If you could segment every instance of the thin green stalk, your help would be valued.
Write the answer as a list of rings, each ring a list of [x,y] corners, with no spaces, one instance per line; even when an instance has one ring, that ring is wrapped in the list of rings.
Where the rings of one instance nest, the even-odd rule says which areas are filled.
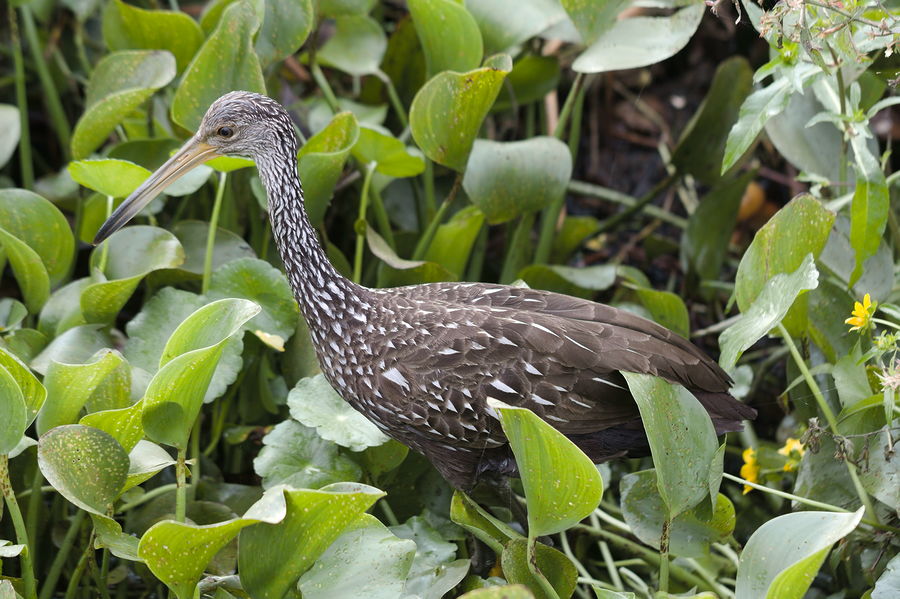
[[[360,203],[357,221],[356,222],[356,232],[357,236],[354,260],[353,275],[353,281],[360,284],[362,273],[362,265],[366,236],[366,213],[370,186],[372,177],[375,171],[375,163],[370,163],[365,166],[365,173],[360,198]]]
[[[92,530],[89,536],[87,545],[78,562],[68,582],[65,594],[64,599],[74,599],[78,590],[81,579],[88,563],[89,558],[93,555],[94,549],[94,531]]]
[[[387,91],[389,100],[403,128],[407,128],[409,124],[408,118],[402,102],[389,76],[379,69],[375,74],[384,84]]]
[[[199,484],[201,475],[201,459],[200,440],[203,416],[202,412],[195,421],[191,431],[190,442],[190,454],[193,459],[193,463],[191,467],[191,483],[188,490],[189,499],[193,501],[196,496],[197,485]]]
[[[668,174],[665,178],[660,181],[648,192],[643,196],[633,205],[621,212],[600,223],[597,233],[602,233],[610,230],[629,219],[635,214],[644,210],[646,206],[655,199],[658,194],[670,186],[676,180],[676,175],[672,174]]]
[[[139,506],[155,498],[178,488],[177,483],[170,483],[153,489],[149,491],[132,501],[121,505],[118,509],[118,513],[123,513]]]
[[[487,224],[483,224],[477,237],[471,253],[468,266],[466,272],[465,280],[470,281],[478,281],[482,279],[482,274],[484,262],[486,254],[488,238],[488,228]]]
[[[436,200],[434,182],[434,167],[433,162],[429,159],[425,157],[425,169],[422,174],[424,183],[424,196],[422,199],[422,204],[419,211],[420,228],[433,221],[436,209]]]
[[[13,490],[9,474],[7,454],[0,454],[0,489],[4,497],[15,531],[17,543],[26,546],[19,557],[24,588],[24,599],[36,599],[36,585],[32,559],[32,554],[26,527]]]
[[[847,114],[845,87],[839,57],[832,47],[827,42],[825,45],[829,51],[835,64],[836,82],[839,100],[840,113],[842,116]],[[839,159],[839,181],[844,184],[847,180],[847,153],[848,143],[845,135],[841,135],[841,141]]]
[[[588,88],[587,84],[581,86],[578,92],[571,115],[571,125],[569,129],[568,145],[573,160],[577,155],[582,129],[582,120],[585,96]]]
[[[87,513],[79,509],[73,518],[60,546],[57,551],[47,575],[43,580],[40,595],[40,599],[50,599],[55,591],[62,570],[68,560],[71,549],[80,530]]]
[[[51,122],[59,140],[65,163],[69,160],[71,129],[54,82],[43,54],[43,49],[40,42],[31,8],[27,3],[19,7],[23,23],[25,36],[30,48],[41,85],[45,102],[49,113]]]
[[[667,594],[669,585],[669,541],[671,522],[667,517],[663,524],[663,528],[660,540],[660,555],[659,578],[659,591]]]
[[[99,269],[101,272],[105,272],[108,259],[109,243],[103,243],[102,246],[99,265]],[[107,219],[111,216],[114,199],[112,196],[106,196],[106,208],[105,215]]]
[[[185,522],[186,512],[186,449],[178,449],[175,468],[176,470],[176,507],[175,516],[177,522]]]
[[[542,213],[540,231],[534,259],[535,264],[546,264],[549,260],[560,214],[565,203],[566,197],[563,193],[548,207]]]
[[[372,205],[379,228],[379,231],[381,235],[392,249],[396,250],[396,244],[390,222],[389,216],[384,206],[384,203],[381,195],[375,186],[370,186],[369,194],[371,195]]]
[[[568,183],[567,190],[573,193],[603,199],[629,207],[635,206],[639,200],[626,194],[607,188],[580,181],[573,180]],[[687,220],[681,217],[672,214],[654,205],[647,205],[644,210],[648,216],[655,218],[667,223],[683,229],[687,227]]]
[[[462,182],[463,173],[457,173],[456,177],[450,191],[429,223],[429,225],[420,238],[416,246],[413,257],[414,260],[421,260],[426,254],[440,225],[447,210],[454,201]]]
[[[833,434],[840,435],[837,418],[831,409],[814,378],[810,372],[805,360],[801,355],[789,333],[782,323],[778,323],[778,329],[803,377],[813,394]],[[849,460],[844,460],[855,489],[868,517],[875,522],[879,521],[870,497],[862,485],[854,464]]]
[[[527,543],[527,562],[528,568],[537,581],[545,596],[551,599],[559,599],[559,595],[543,574],[537,567],[536,552],[536,542],[535,538],[529,535]]]
[[[12,2],[8,2],[8,17],[15,75],[16,102],[19,111],[20,123],[19,156],[22,187],[32,189],[34,185],[34,178],[29,125],[24,62],[18,25],[18,21]]]
[[[522,268],[530,262],[531,235],[535,217],[534,213],[528,213],[520,216],[511,236],[499,281],[502,284],[508,284],[513,282]]]
[[[211,275],[216,233],[218,225],[224,193],[227,181],[227,172],[220,172],[211,216],[208,231],[202,283],[202,293],[205,294],[208,292]]]
[[[310,71],[319,88],[322,92],[327,103],[333,112],[336,113],[340,111],[338,101],[332,89],[318,63],[312,63],[310,66]]]
[[[559,119],[553,132],[554,138],[563,139],[564,133],[576,99],[579,94],[584,81],[584,73],[577,73],[576,77],[570,90],[559,116]]]

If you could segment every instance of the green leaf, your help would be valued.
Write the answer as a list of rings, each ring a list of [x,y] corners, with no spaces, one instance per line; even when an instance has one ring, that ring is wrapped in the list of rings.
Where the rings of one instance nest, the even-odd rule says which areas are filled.
[[[19,326],[28,314],[27,308],[20,301],[10,298],[2,298],[0,301],[0,332],[5,332],[19,328]]]
[[[697,508],[686,511],[675,518],[670,527],[670,551],[674,556],[700,558],[708,555],[711,543],[725,542],[734,530],[736,520],[734,507],[729,499],[718,493],[714,510],[710,516],[707,505],[705,511]],[[632,531],[642,542],[658,549],[667,509],[659,492],[656,473],[653,469],[624,475],[620,481],[621,503],[624,519]]]
[[[163,469],[177,463],[167,451],[160,446],[145,440],[139,440],[134,446],[129,453],[130,464],[126,482],[123,488],[123,492],[140,484],[152,477]]]
[[[861,520],[864,511],[862,508],[854,513],[817,512],[813,511],[787,514],[768,521],[756,530],[747,542],[741,555],[737,574],[736,599],[798,599],[802,598],[833,544],[853,531]]]
[[[354,596],[372,599],[393,599],[402,596],[407,575],[416,552],[416,544],[412,541],[398,538],[379,521],[371,517],[363,520],[367,525],[345,532],[328,547],[315,563],[299,580],[299,589],[306,599],[341,599]]]
[[[256,53],[262,66],[266,66],[272,63],[283,59],[297,52],[309,36],[315,19],[312,0],[265,0],[261,26],[255,42]]]
[[[627,0],[560,0],[562,5],[586,45],[591,45],[596,41],[616,23],[618,14],[627,4]]]
[[[827,241],[835,218],[835,214],[825,209],[819,201],[807,194],[794,199],[775,214],[756,234],[753,241],[741,259],[735,279],[735,295],[740,311],[746,312],[762,290],[767,281],[777,274],[795,272],[810,253],[817,259]],[[785,326],[793,336],[800,336],[806,331],[806,301],[803,297],[786,317]]]
[[[167,287],[162,289],[146,302],[141,311],[126,327],[128,338],[123,351],[124,355],[132,365],[146,372],[148,378],[158,371],[164,348],[169,338],[180,324],[191,314],[204,305],[204,299],[192,293]],[[243,346],[241,338],[237,336],[226,344],[224,351],[203,401],[208,402],[221,395],[236,378],[242,367],[241,351]]]
[[[312,225],[319,226],[322,222],[336,184],[351,150],[359,138],[359,127],[355,116],[349,112],[343,112],[334,116],[329,125],[308,140],[298,152],[299,164],[298,170],[300,178],[303,182],[305,206]]]
[[[320,437],[314,430],[291,420],[287,420],[275,426],[263,439],[263,447],[254,460],[254,470],[262,479],[263,488],[270,488],[276,485],[284,484],[297,488],[317,488],[330,484],[345,481],[354,481],[361,478],[361,470],[354,461],[340,452],[337,445]]]
[[[48,300],[50,285],[49,275],[39,255],[26,244],[0,227],[0,248],[4,250],[13,272],[19,284],[25,304],[31,312],[37,311]]]
[[[559,5],[553,2],[522,2],[518,0],[493,0],[489,2],[467,0],[465,6],[478,25],[483,39],[485,54],[490,54],[511,50],[528,39],[537,35],[565,17],[565,13]]]
[[[197,310],[181,323],[167,342],[160,359],[160,369],[149,383],[144,399],[143,414],[143,425],[148,438],[181,449],[185,448],[192,428],[228,338],[240,331],[243,325],[259,312],[259,307],[251,301],[235,299],[224,299],[209,304]]]
[[[85,288],[91,284],[91,279],[86,277],[74,281],[54,291],[42,308],[39,316],[38,329],[41,333],[51,337],[57,336],[73,327],[85,324],[86,322],[82,314],[80,304],[80,297]]]
[[[373,127],[362,125],[359,130],[359,137],[352,150],[353,156],[362,164],[375,163],[376,172],[393,177],[410,177],[423,173],[425,166],[424,161],[420,155],[411,152],[402,142],[391,135]]]
[[[506,75],[510,72],[512,65],[508,55],[498,55],[488,60],[485,66],[465,73],[441,72],[426,83],[416,95],[411,105],[409,119],[413,137],[426,156],[434,161],[461,172],[465,167],[476,136],[486,115],[498,94]],[[453,0],[439,0],[449,5]]]
[[[870,448],[866,469],[860,469],[859,477],[866,491],[883,503],[895,510],[900,508],[900,460],[896,459],[891,451],[894,442],[890,432],[883,429],[867,441]],[[899,424],[895,419],[892,426]]]
[[[209,223],[201,221],[187,220],[180,221],[171,228],[171,232],[178,238],[184,250],[185,259],[178,269],[198,275],[202,275],[204,271],[204,264],[206,253],[206,243],[209,230]],[[212,269],[213,275],[228,262],[243,258],[257,258],[256,254],[252,248],[243,238],[231,231],[218,227],[216,231],[215,242],[213,249]]]
[[[455,275],[437,263],[418,260],[406,260],[399,257],[395,252],[373,228],[367,226],[366,237],[370,251],[384,263],[379,266],[378,287],[408,285],[429,282],[456,280]]]
[[[595,265],[584,267],[575,267],[552,265],[533,264],[520,271],[518,276],[527,283],[530,288],[543,289],[584,298],[592,298],[595,292],[609,289],[615,283],[618,270],[617,266],[611,264]]]
[[[151,175],[150,171],[140,165],[124,160],[108,159],[79,160],[69,163],[67,169],[70,176],[81,185],[107,196],[122,198],[129,195],[146,179]]]
[[[74,424],[54,428],[41,436],[38,445],[38,464],[43,475],[58,492],[76,506],[93,514],[104,516],[116,500],[125,483],[129,467],[128,455],[115,439],[103,431],[82,425]]]
[[[726,142],[721,172],[727,173],[748,150],[771,117],[780,113],[786,108],[794,90],[794,81],[802,83],[819,70],[816,66],[800,64],[794,68],[794,76],[777,78],[767,86],[750,93],[742,103],[737,121],[731,129]]]
[[[60,425],[73,424],[78,421],[81,410],[96,392],[101,389],[108,377],[112,377],[120,368],[127,365],[121,355],[111,350],[102,349],[89,362],[82,364],[68,364],[55,361],[51,362],[43,380],[47,390],[47,400],[37,418],[37,434],[42,434]],[[118,395],[127,401],[129,389],[123,385],[130,381],[117,377],[112,379],[118,388]]]
[[[543,98],[549,93],[557,88],[561,74],[560,64],[555,57],[538,56],[529,54],[522,57],[515,62],[499,95],[491,110],[495,112],[507,111],[513,108],[533,103]],[[496,3],[478,3],[479,6],[492,6]]]
[[[415,541],[416,551],[405,585],[403,596],[415,596],[424,599],[441,599],[463,579],[469,568],[469,560],[456,560],[457,546],[449,541],[423,517],[415,516],[400,525],[391,526],[391,531],[399,538]]]
[[[261,524],[241,531],[239,542],[239,569],[244,590],[257,599],[280,599],[295,585],[298,578],[310,568],[318,557],[340,536],[344,529],[385,494],[372,487],[358,484],[338,483],[319,490],[299,489],[284,489],[287,502],[287,516],[277,525]]]
[[[139,401],[132,405],[118,409],[104,410],[85,415],[78,423],[102,430],[115,438],[124,449],[130,452],[144,436],[142,421],[143,401]]]
[[[527,140],[514,142],[497,142],[486,140],[475,140],[469,159],[462,185],[470,199],[484,214],[489,224],[497,224],[511,220],[525,213],[541,210],[562,198],[572,173],[572,156],[566,144],[553,137],[539,136]]]
[[[567,438],[527,409],[508,406],[489,398],[489,405],[498,412],[502,426],[515,456],[527,500],[529,534],[533,537],[553,534],[563,531],[582,520],[598,506],[603,492],[602,480],[596,468],[582,451]]]
[[[111,51],[134,49],[157,50],[167,50],[174,55],[178,72],[183,71],[202,43],[204,38],[203,33],[196,21],[182,12],[159,10],[146,10],[126,4],[120,0],[115,0],[106,4],[103,13],[103,40]]]
[[[67,220],[57,207],[39,195],[23,189],[1,189],[0,194],[0,229],[24,243],[38,256],[46,271],[51,285],[57,285],[67,277],[74,254],[74,238]]]
[[[724,180],[707,193],[689,219],[683,238],[682,247],[683,255],[694,271],[704,280],[717,280],[727,253],[728,246],[737,218],[741,200],[749,183],[754,179],[756,172],[750,170],[733,179]]]
[[[46,400],[47,392],[44,386],[20,360],[4,348],[0,347],[0,368],[4,369],[13,379],[22,396],[26,409],[26,428],[33,422]]]
[[[95,281],[82,290],[80,300],[82,314],[87,322],[111,322],[128,300],[142,279],[153,270],[178,267],[184,260],[184,251],[177,239],[172,233],[160,228],[138,225],[116,232],[93,251],[91,261]],[[105,245],[109,245],[104,270],[100,271]]]
[[[21,124],[19,111],[16,106],[8,104],[0,104],[0,169],[6,165],[19,144],[21,132]]]
[[[466,72],[476,68],[481,62],[483,49],[481,35],[475,20],[462,4],[453,0],[409,0],[408,5],[425,57],[428,78],[444,71]]]
[[[509,585],[495,586],[473,590],[461,595],[459,599],[534,599],[534,595],[526,586],[519,584]]]
[[[176,76],[176,60],[170,52],[158,50],[129,50],[110,53],[99,61],[92,72],[86,91],[86,109],[76,124],[71,141],[72,156],[76,159],[85,158],[98,148],[121,122],[158,90],[166,85]]]
[[[575,566],[566,555],[557,550],[539,543],[535,545],[536,567],[547,580],[557,593],[558,597],[571,597],[576,586],[577,571]],[[536,599],[549,599],[548,595],[541,591],[541,585],[528,567],[527,541],[518,539],[513,539],[506,545],[501,555],[501,565],[505,576],[508,582],[528,585]]]
[[[457,279],[461,277],[470,257],[471,251],[484,222],[484,215],[475,207],[467,207],[454,214],[449,221],[439,226],[425,255],[426,262],[437,263],[453,274]]]
[[[0,456],[6,456],[20,443],[27,427],[28,412],[23,394],[15,378],[4,367],[0,366],[0,411],[3,415],[0,425]]]
[[[897,555],[889,561],[883,573],[876,582],[875,587],[872,591],[870,599],[890,599],[900,594],[900,555]]]
[[[497,553],[501,553],[506,542],[512,539],[522,539],[526,538],[487,512],[461,491],[454,491],[450,508],[450,516],[453,522],[461,526],[474,535]]]
[[[883,172],[879,168],[870,173],[858,172],[851,208],[851,226],[849,236],[851,245],[855,251],[855,266],[850,279],[851,285],[857,282],[863,273],[864,262],[878,251],[888,220],[890,199],[889,189]]]
[[[683,300],[677,295],[671,292],[657,290],[637,286],[636,291],[641,302],[649,311],[654,321],[686,338],[690,336],[690,325],[688,312]]]
[[[358,14],[368,14],[373,9],[378,0],[318,0],[317,5],[320,12],[323,16],[330,17]]]
[[[617,21],[597,38],[575,61],[571,67],[577,72],[595,73],[634,68],[656,64],[674,55],[683,48],[694,34],[705,11],[704,3],[693,3],[666,17],[633,17]]]
[[[387,40],[380,23],[365,15],[338,16],[335,20],[335,32],[316,54],[323,65],[330,66],[353,76],[362,76],[377,73],[387,46]]]
[[[31,368],[39,373],[44,374],[48,371],[52,361],[75,364],[82,364],[87,362],[101,349],[113,347],[112,339],[108,332],[103,330],[100,325],[83,325],[71,328],[55,338],[30,363]]]
[[[240,0],[226,7],[215,29],[197,53],[184,75],[172,100],[172,120],[184,128],[193,132],[197,129],[207,108],[223,94],[233,90],[245,90],[265,94],[265,86],[259,60],[253,48],[253,37],[260,25],[260,18],[248,0]]]
[[[719,447],[714,427],[706,410],[694,395],[681,386],[670,383],[651,375],[624,372],[623,375],[638,406],[650,446],[657,475],[657,484],[660,495],[665,503],[670,520],[696,505],[710,494],[709,474]]]
[[[752,70],[746,58],[738,55],[721,62],[717,69],[705,99],[686,127],[672,155],[671,162],[680,172],[690,174],[706,184],[715,184],[721,177],[721,167],[729,131],[738,118],[740,106],[752,90]]]
[[[299,315],[299,310],[288,282],[282,273],[267,262],[254,258],[241,258],[228,263],[213,271],[207,296],[212,300],[224,298],[241,298],[253,301],[261,307],[261,312],[245,325],[245,329],[252,331],[260,330],[266,333],[277,335],[286,340],[291,336],[296,328]]]
[[[301,379],[288,395],[287,402],[292,417],[307,427],[315,428],[318,435],[324,439],[358,452],[370,447],[378,446],[388,441],[388,437],[364,416],[352,407],[338,395],[321,373],[313,377]]]

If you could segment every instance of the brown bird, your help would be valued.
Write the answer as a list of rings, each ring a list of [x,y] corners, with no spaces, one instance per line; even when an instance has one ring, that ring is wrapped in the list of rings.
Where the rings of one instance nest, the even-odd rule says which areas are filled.
[[[134,216],[165,187],[199,163],[220,155],[244,155],[254,159],[266,191],[274,236],[293,291],[308,325],[323,373],[340,395],[390,436],[426,456],[452,486],[468,491],[484,475],[515,475],[515,462],[495,411],[487,404],[490,398],[529,409],[573,441],[596,463],[618,457],[648,455],[649,447],[637,407],[620,372],[653,374],[688,388],[709,412],[718,434],[741,429],[741,420],[754,418],[756,412],[729,395],[730,379],[720,367],[691,343],[671,331],[639,316],[594,302],[545,291],[484,283],[434,283],[387,289],[371,289],[355,284],[338,273],[329,262],[306,215],[297,167],[298,140],[290,117],[280,104],[265,96],[246,92],[229,92],[210,105],[197,133],[119,207],[97,233],[95,244],[104,240]]]

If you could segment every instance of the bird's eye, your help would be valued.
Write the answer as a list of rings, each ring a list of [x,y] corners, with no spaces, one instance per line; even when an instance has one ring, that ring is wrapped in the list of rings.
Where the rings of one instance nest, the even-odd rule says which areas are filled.
[[[217,134],[222,137],[226,138],[230,138],[234,132],[232,128],[227,126],[223,126],[218,129]]]

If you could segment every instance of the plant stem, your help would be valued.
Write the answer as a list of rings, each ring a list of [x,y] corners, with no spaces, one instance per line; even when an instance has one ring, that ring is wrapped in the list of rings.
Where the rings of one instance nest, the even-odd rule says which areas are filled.
[[[676,179],[676,175],[672,174],[668,174],[665,178],[660,181],[648,192],[643,196],[633,205],[619,213],[600,223],[597,233],[602,233],[610,230],[629,219],[635,214],[641,211],[651,202],[655,199],[658,194],[667,188]]]
[[[397,92],[389,76],[379,69],[375,74],[384,84],[387,91],[389,100],[403,128],[410,126],[406,112]]]
[[[639,200],[633,197],[611,189],[596,185],[580,181],[573,180],[569,182],[567,189],[569,192],[607,200],[629,207],[633,207]],[[683,229],[687,227],[687,220],[681,217],[672,214],[654,205],[648,205],[644,208],[644,212],[649,216]]]
[[[534,263],[539,264],[546,264],[549,260],[560,214],[565,203],[566,195],[564,192],[548,207],[542,213],[540,231],[536,250],[535,251]]]
[[[502,284],[510,284],[515,280],[520,270],[529,263],[531,243],[530,239],[535,217],[535,213],[527,213],[520,216],[511,236],[499,281]]]
[[[433,217],[430,221],[428,227],[420,238],[415,249],[413,257],[414,260],[421,260],[426,254],[440,225],[444,215],[449,207],[454,201],[462,182],[463,173],[457,173],[457,174],[450,191]]]
[[[33,559],[37,557],[39,549],[38,522],[40,511],[39,507],[43,498],[42,491],[43,476],[39,468],[36,467],[30,490],[31,494],[28,500],[26,519],[26,529],[29,539],[33,540],[31,547],[30,547]],[[56,490],[51,488],[54,492]]]
[[[121,505],[118,510],[119,514],[125,512],[141,505],[157,497],[173,490],[177,490],[177,483],[170,483],[153,489],[147,492],[143,495],[128,503]]]
[[[663,523],[663,527],[660,539],[660,556],[659,579],[659,592],[668,593],[669,579],[669,541],[671,521],[667,516]]]
[[[559,117],[556,127],[553,133],[555,138],[562,139],[577,96],[579,95],[584,79],[584,73],[577,73],[577,74],[561,111]]]
[[[80,530],[87,513],[79,509],[73,518],[60,546],[54,558],[49,571],[46,577],[43,581],[40,594],[40,599],[50,599],[54,592],[62,570],[68,558],[75,540]]]
[[[425,169],[422,175],[424,183],[424,191],[423,204],[419,210],[420,228],[424,226],[426,222],[430,223],[434,219],[436,207],[436,201],[434,183],[434,163],[429,159],[425,157]]]
[[[372,205],[381,235],[392,249],[396,250],[396,244],[391,227],[389,216],[384,206],[382,197],[375,186],[371,186],[369,191],[372,199]]]
[[[840,435],[837,419],[834,414],[821,391],[789,333],[781,322],[777,327],[803,377],[813,394],[833,434]],[[854,464],[848,460],[844,460],[858,496],[870,520],[880,523],[870,498],[860,481]]]
[[[15,531],[17,543],[25,546],[20,556],[21,570],[24,586],[24,599],[33,599],[37,598],[35,578],[32,562],[32,558],[26,526],[19,508],[9,475],[7,454],[0,454],[0,489],[4,497]]]
[[[177,522],[185,523],[186,509],[186,450],[180,447],[177,451],[176,466],[176,509],[175,516]]]
[[[353,275],[353,282],[360,283],[362,272],[362,265],[366,235],[365,230],[367,226],[366,222],[366,212],[368,201],[369,190],[372,177],[375,171],[375,163],[370,163],[364,166],[365,171],[361,193],[359,210],[355,228],[357,236],[354,260]]]
[[[339,112],[340,108],[336,97],[332,89],[318,63],[313,62],[310,66],[310,71],[313,77],[323,94],[326,101],[333,113]]]
[[[83,573],[87,566],[88,560],[93,553],[94,536],[95,534],[92,529],[87,545],[78,562],[67,585],[64,599],[74,599],[80,583]]]
[[[99,266],[99,270],[104,273],[107,265],[109,249],[109,243],[103,243],[102,245]],[[111,216],[114,199],[112,196],[106,196],[106,210],[105,214],[107,219]]]
[[[527,562],[528,568],[537,581],[545,596],[551,599],[560,599],[556,591],[546,578],[540,571],[537,566],[536,551],[536,541],[534,537],[529,535],[527,542]]]
[[[60,143],[64,163],[69,161],[71,129],[54,82],[44,57],[31,9],[28,4],[19,7],[23,23],[25,36],[28,42],[42,88],[44,97],[51,121]]]
[[[203,295],[208,292],[211,275],[216,233],[225,189],[227,181],[227,172],[220,172],[208,231],[201,291]]]
[[[21,41],[19,34],[18,21],[12,2],[8,2],[8,18],[13,58],[15,78],[16,101],[19,112],[20,126],[19,155],[20,169],[22,179],[21,184],[25,189],[32,189],[34,185],[34,178],[32,158],[26,89],[25,72]]]

